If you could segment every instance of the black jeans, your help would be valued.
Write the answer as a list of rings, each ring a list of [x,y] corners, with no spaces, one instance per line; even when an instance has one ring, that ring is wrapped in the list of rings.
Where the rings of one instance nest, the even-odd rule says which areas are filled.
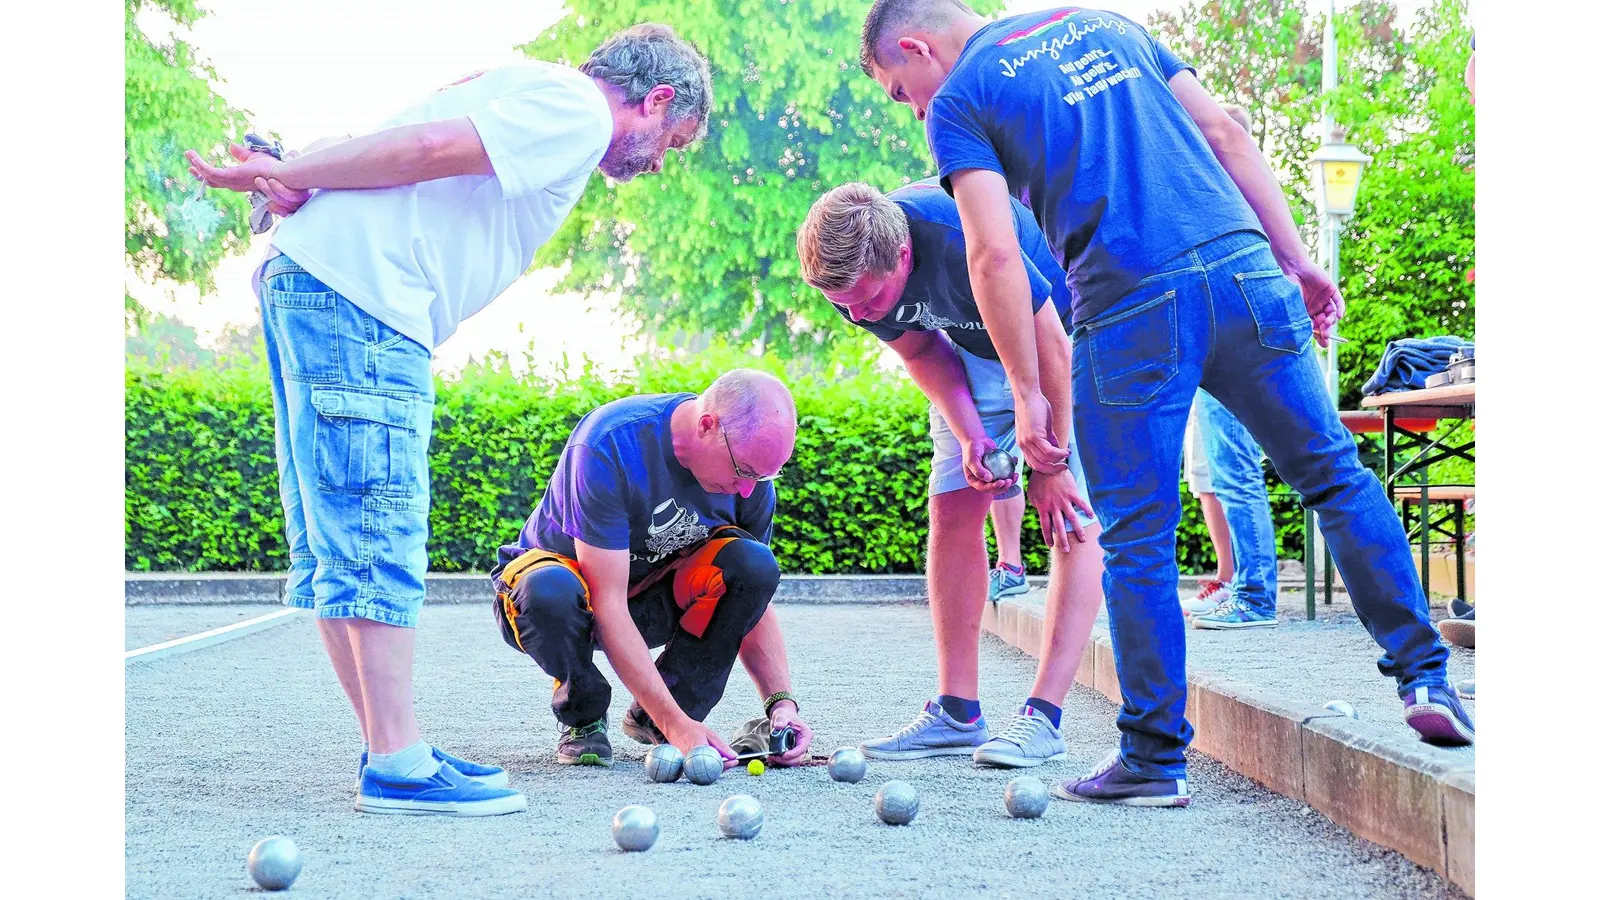
[[[702,722],[721,698],[743,640],[764,614],[779,581],[779,569],[769,547],[737,531],[738,537],[711,540],[684,553],[653,581],[630,590],[629,612],[649,648],[665,647],[655,664],[673,698],[688,716]],[[588,588],[573,562],[543,551],[532,551],[492,572],[496,588],[495,617],[506,643],[530,656],[556,682],[551,707],[558,721],[567,726],[586,726],[608,713],[612,687],[594,663],[596,642]]]

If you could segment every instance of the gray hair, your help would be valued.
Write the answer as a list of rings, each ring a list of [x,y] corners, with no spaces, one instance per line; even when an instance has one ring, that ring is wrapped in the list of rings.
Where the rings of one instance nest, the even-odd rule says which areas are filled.
[[[703,392],[702,401],[706,410],[716,413],[731,443],[741,443],[756,435],[767,425],[781,425],[792,435],[796,426],[796,413],[793,399],[787,386],[774,375],[751,369],[741,368],[732,370],[720,376]]]
[[[656,85],[669,85],[675,92],[666,112],[669,127],[689,118],[697,123],[696,141],[705,135],[712,99],[711,77],[707,60],[694,46],[680,37],[668,25],[644,23],[617,32],[593,51],[587,60],[578,67],[581,72],[619,88],[628,104],[639,104]]]
[[[869,77],[873,75],[873,67],[881,61],[899,64],[904,62],[904,53],[896,45],[884,46],[885,41],[903,36],[906,26],[915,26],[920,30],[931,31],[943,26],[957,13],[976,15],[973,9],[959,0],[876,0],[868,12],[863,25],[859,62],[862,69]]]

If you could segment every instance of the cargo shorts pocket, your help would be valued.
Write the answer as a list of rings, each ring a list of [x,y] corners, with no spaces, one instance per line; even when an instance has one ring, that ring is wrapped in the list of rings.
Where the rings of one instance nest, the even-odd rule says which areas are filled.
[[[1099,403],[1111,406],[1140,406],[1150,401],[1177,373],[1178,354],[1175,289],[1126,310],[1082,326],[1088,346],[1094,384]]]
[[[1307,346],[1312,336],[1313,327],[1299,288],[1277,268],[1270,270],[1235,274],[1234,278],[1239,287],[1255,321],[1260,342],[1264,347],[1290,353],[1299,353]]]
[[[420,415],[431,415],[430,403],[417,399],[334,389],[318,389],[312,391],[312,403],[316,411],[314,454],[319,487],[330,491],[408,498],[420,492],[424,481],[425,453],[416,424]]]

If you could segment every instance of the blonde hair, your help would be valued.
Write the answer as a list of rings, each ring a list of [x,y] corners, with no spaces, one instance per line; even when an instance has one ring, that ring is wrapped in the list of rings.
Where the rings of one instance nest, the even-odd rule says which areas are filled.
[[[899,206],[874,187],[857,181],[831,189],[813,204],[796,237],[803,281],[819,290],[832,291],[850,288],[866,273],[881,274],[893,271],[898,262],[899,248],[910,240],[906,216]]]

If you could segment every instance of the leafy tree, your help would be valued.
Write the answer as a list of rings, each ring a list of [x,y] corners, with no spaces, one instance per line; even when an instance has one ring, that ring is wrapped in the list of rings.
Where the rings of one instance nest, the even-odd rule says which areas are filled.
[[[1375,158],[1362,178],[1356,212],[1345,229],[1340,245],[1341,284],[1349,310],[1340,330],[1351,342],[1340,349],[1341,399],[1346,407],[1359,403],[1361,384],[1372,374],[1389,340],[1451,334],[1470,340],[1475,336],[1475,287],[1467,277],[1475,261],[1474,174],[1475,118],[1463,77],[1469,52],[1464,0],[1434,0],[1405,35],[1394,24],[1394,9],[1385,3],[1363,3],[1335,20],[1341,56],[1340,85],[1331,99],[1337,121],[1350,127],[1348,139]],[[1357,63],[1347,70],[1344,59]]]
[[[220,191],[198,193],[181,154],[185,148],[221,155],[228,141],[241,138],[247,127],[246,113],[229,106],[214,88],[220,81],[214,69],[187,43],[170,34],[165,43],[154,42],[136,20],[140,15],[169,17],[177,27],[190,27],[206,14],[194,0],[126,0],[125,43],[125,252],[130,267],[141,277],[152,281],[159,278],[198,285],[203,295],[213,288],[212,273],[225,255],[241,252],[248,246],[248,201],[241,195]],[[125,301],[135,321],[144,317],[131,296]]]
[[[859,31],[870,1],[685,0],[674,5],[630,0],[571,0],[569,16],[520,49],[537,58],[577,65],[614,30],[647,20],[667,23],[707,54],[713,70],[715,99],[708,137],[699,147],[666,163],[663,173],[624,185],[594,184],[537,259],[540,265],[571,264],[560,288],[596,295],[621,289],[622,305],[660,339],[711,331],[734,344],[791,356],[815,355],[835,344],[860,342],[856,332],[800,281],[793,235],[817,195],[845,181],[865,181],[887,189],[933,174],[921,127],[903,108],[898,110],[858,68]],[[977,0],[981,13],[999,8],[998,0]]]

